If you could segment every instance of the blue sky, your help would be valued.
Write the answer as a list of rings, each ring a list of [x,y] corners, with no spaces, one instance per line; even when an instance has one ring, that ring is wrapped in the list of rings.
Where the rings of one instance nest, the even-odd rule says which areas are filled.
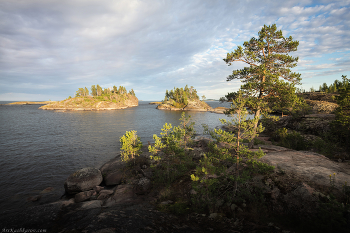
[[[298,66],[293,70],[302,74],[302,88],[308,90],[312,87],[317,88],[323,83],[331,84],[336,79],[341,80],[341,75],[350,75],[350,1],[275,1],[193,0],[189,1],[145,0],[101,0],[97,1],[87,0],[30,0],[0,0],[0,101],[39,100],[61,100],[74,95],[78,88],[98,84],[105,88],[115,85],[124,86],[129,90],[133,87],[139,100],[160,100],[164,98],[165,90],[175,87],[194,86],[200,95],[217,99],[228,92],[237,91],[240,85],[239,81],[226,82],[226,78],[235,69],[243,67],[239,62],[228,67],[222,59],[239,45],[255,36],[264,24],[269,25],[276,23],[286,37],[291,36],[300,42],[298,51],[290,54],[299,57]]]

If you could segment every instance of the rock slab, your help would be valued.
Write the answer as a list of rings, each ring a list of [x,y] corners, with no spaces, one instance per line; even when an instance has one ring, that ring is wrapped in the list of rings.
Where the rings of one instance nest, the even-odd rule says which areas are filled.
[[[333,183],[332,185],[341,190],[345,183],[350,184],[350,165],[345,163],[339,163],[332,161],[326,157],[320,154],[307,151],[281,150],[267,153],[264,157],[261,158],[261,161],[266,162],[272,165],[276,168],[287,172],[291,172],[299,175],[307,179],[316,184],[324,186],[329,186]]]

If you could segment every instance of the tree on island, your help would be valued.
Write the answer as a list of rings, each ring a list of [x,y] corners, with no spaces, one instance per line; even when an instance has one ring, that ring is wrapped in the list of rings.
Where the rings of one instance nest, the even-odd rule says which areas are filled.
[[[248,41],[244,42],[243,46],[238,46],[234,52],[228,53],[224,61],[230,65],[234,62],[242,62],[250,66],[235,70],[227,78],[227,82],[236,79],[242,80],[243,84],[240,89],[243,93],[243,97],[247,99],[247,105],[254,114],[255,118],[259,118],[262,113],[267,112],[271,110],[271,105],[277,104],[286,99],[282,98],[284,93],[291,93],[289,100],[293,102],[296,94],[288,91],[290,88],[294,88],[294,85],[300,84],[301,79],[299,73],[291,72],[291,69],[297,65],[298,57],[293,57],[288,54],[296,50],[300,42],[294,40],[291,36],[287,38],[283,37],[281,30],[277,31],[277,27],[274,23],[271,27],[264,25],[258,34],[258,38],[253,37]],[[255,133],[258,125],[257,122],[253,128]],[[252,147],[253,141],[252,139],[248,146]],[[286,82],[290,83],[287,86]]]
[[[91,88],[91,92],[92,96],[97,96],[97,89],[95,85],[92,85]]]
[[[97,84],[96,88],[97,94],[97,96],[101,96],[102,94],[102,88]]]
[[[188,103],[188,101],[199,100],[199,95],[198,97],[197,92],[192,85],[189,89],[187,84],[185,87],[186,88],[175,88],[174,86],[174,89],[169,91],[167,90],[166,89],[165,97],[163,103],[169,103],[178,108],[180,108],[185,107]]]
[[[87,88],[86,87],[84,88],[79,88],[78,91],[76,91],[75,97],[84,97],[89,95],[89,92]]]
[[[135,93],[133,89],[130,90],[129,93],[127,91],[125,87],[121,86],[119,86],[119,90],[116,86],[113,86],[113,88],[103,88],[99,85],[98,84],[96,85],[92,85],[91,88],[91,94],[94,98],[95,97],[105,96],[109,98],[106,98],[112,100],[113,98],[116,102],[116,96],[121,95],[128,95],[135,96]],[[75,97],[85,97],[90,95],[89,91],[87,87],[83,88],[79,88],[78,91],[76,91]]]

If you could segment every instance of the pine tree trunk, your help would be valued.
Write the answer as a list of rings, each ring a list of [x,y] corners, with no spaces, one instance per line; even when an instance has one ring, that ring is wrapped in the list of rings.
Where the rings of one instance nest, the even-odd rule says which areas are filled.
[[[258,125],[258,120],[257,120],[254,125],[253,131],[254,133],[254,135],[251,141],[249,142],[248,147],[250,149],[252,149],[254,145],[254,139],[256,136],[256,132]],[[259,119],[260,115],[260,111],[261,111],[259,107],[255,113],[255,119]]]

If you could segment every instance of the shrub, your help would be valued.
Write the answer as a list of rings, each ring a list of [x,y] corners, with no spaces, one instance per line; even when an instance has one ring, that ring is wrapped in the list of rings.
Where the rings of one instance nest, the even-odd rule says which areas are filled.
[[[130,159],[134,160],[135,158],[135,156],[139,156],[141,152],[142,144],[141,140],[140,142],[140,137],[137,136],[137,131],[126,131],[126,134],[124,135],[120,138],[120,142],[122,143],[121,150],[121,155],[122,155],[121,159],[126,162],[130,160]]]
[[[153,135],[155,143],[152,147],[151,144],[148,148],[153,155],[149,157],[156,162],[159,166],[154,171],[155,182],[168,185],[179,177],[185,174],[189,169],[193,169],[194,166],[191,157],[187,156],[185,149],[187,148],[187,144],[191,142],[195,132],[193,126],[195,124],[190,122],[190,116],[186,117],[183,111],[180,121],[180,125],[174,127],[170,124],[166,123],[161,130],[160,137]]]
[[[311,145],[308,141],[306,141],[302,135],[300,133],[293,131],[291,133],[287,133],[287,130],[284,128],[283,127],[279,133],[280,137],[280,141],[278,145],[292,149],[297,150],[306,150],[310,149]]]

